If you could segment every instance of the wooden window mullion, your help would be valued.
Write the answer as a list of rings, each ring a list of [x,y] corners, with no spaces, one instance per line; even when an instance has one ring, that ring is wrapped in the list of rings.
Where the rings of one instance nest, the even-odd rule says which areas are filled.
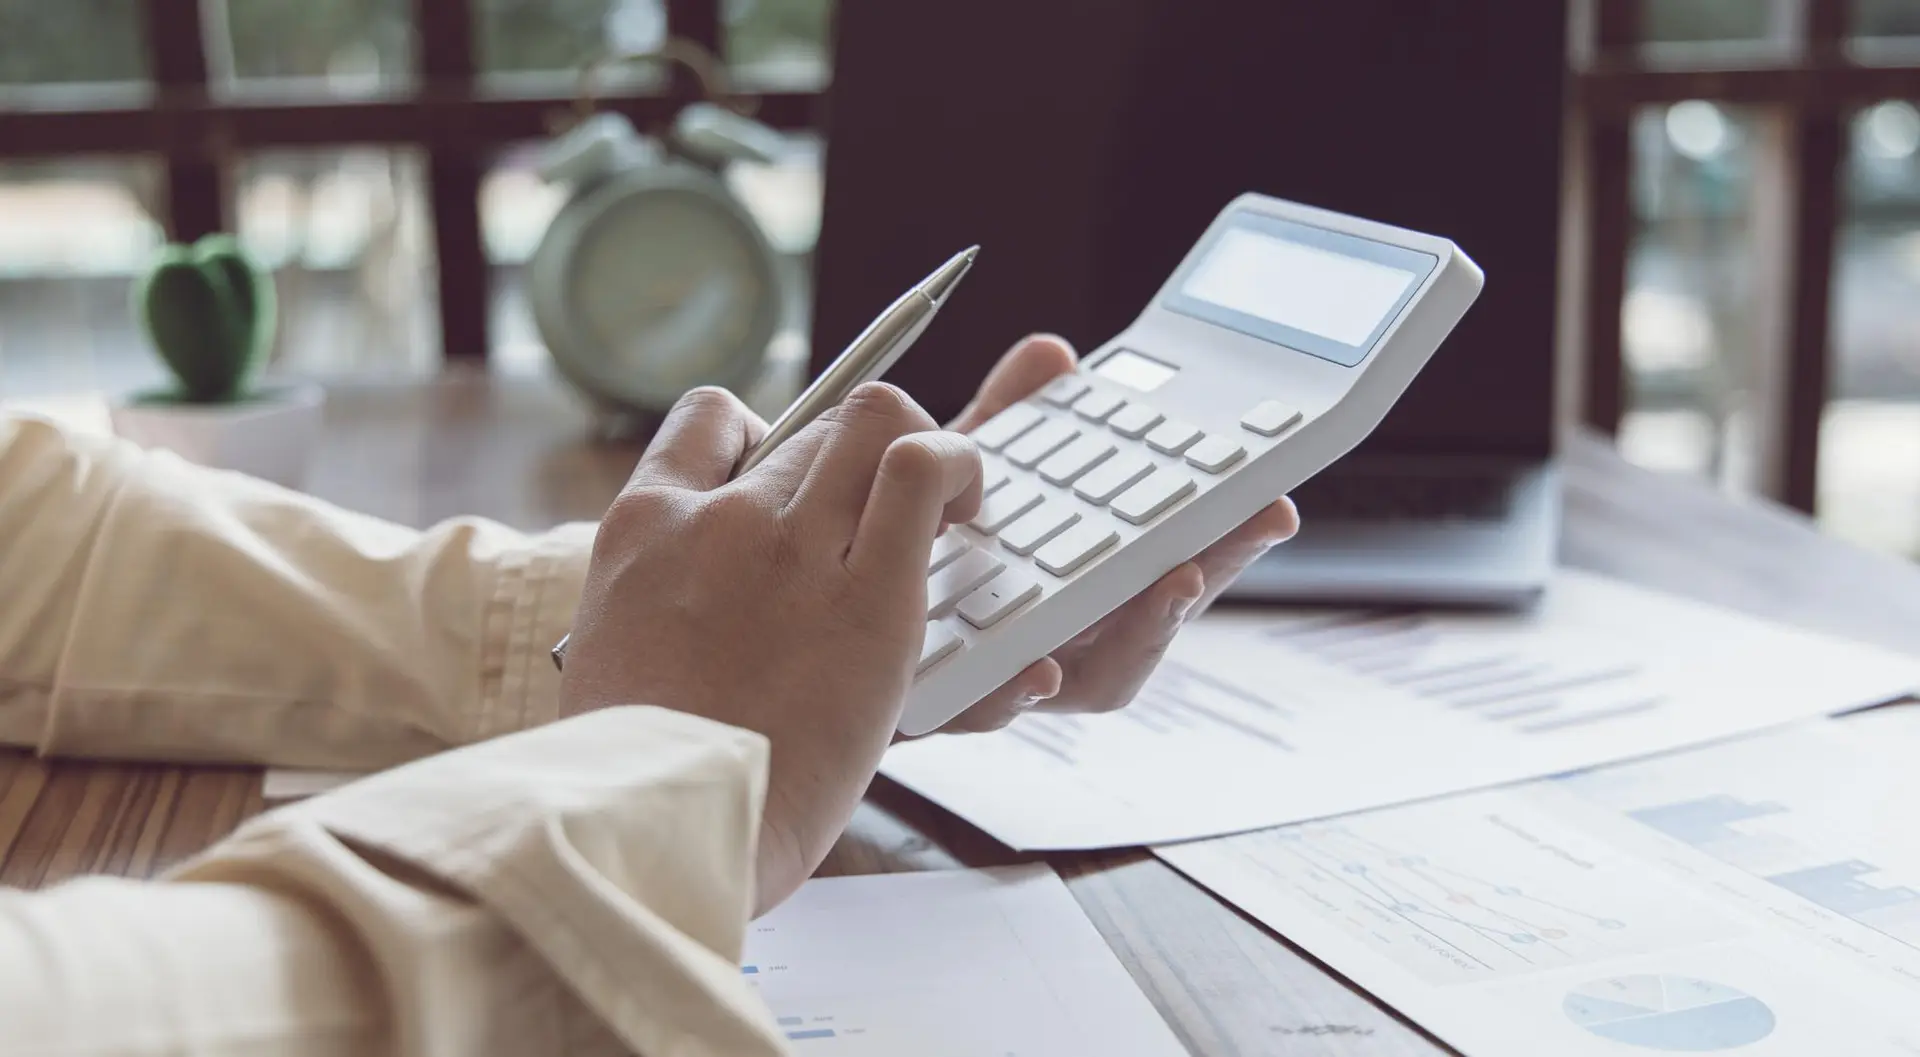
[[[182,123],[182,135],[166,157],[166,224],[170,239],[187,242],[227,228],[229,213],[224,165],[215,131],[217,123],[206,121],[202,105],[209,95],[209,72],[201,0],[148,0],[139,7],[144,16],[144,37],[161,120]]]
[[[1582,399],[1585,423],[1609,436],[1617,433],[1627,407],[1623,328],[1628,260],[1635,223],[1632,205],[1632,110],[1598,106],[1588,98],[1576,116],[1577,159],[1585,165],[1578,185],[1578,228],[1587,242],[1578,302],[1584,325]],[[1640,0],[1592,0],[1587,61],[1595,71],[1636,64],[1640,36]]]
[[[484,362],[489,354],[490,274],[479,212],[484,156],[473,138],[443,125],[421,136],[427,147],[427,186],[434,232],[442,351],[447,360]],[[420,97],[426,104],[422,113],[445,115],[459,112],[456,107],[436,104],[473,99],[477,92],[473,0],[412,0]]]
[[[1821,428],[1830,387],[1832,305],[1838,232],[1842,219],[1842,181],[1847,142],[1847,109],[1836,100],[1807,99],[1778,106],[1764,119],[1756,156],[1753,253],[1761,266],[1759,296],[1763,326],[1757,349],[1760,383],[1755,391],[1762,492],[1806,514],[1815,512]],[[1830,68],[1845,62],[1848,0],[1806,0],[1798,15],[1805,64]]]

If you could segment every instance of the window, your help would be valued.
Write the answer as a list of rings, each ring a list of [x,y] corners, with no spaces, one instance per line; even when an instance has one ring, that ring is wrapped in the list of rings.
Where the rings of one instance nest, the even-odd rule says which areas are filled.
[[[1575,95],[1579,294],[1574,303],[1586,421],[1616,439],[1629,459],[1663,470],[1704,476],[1730,491],[1766,495],[1816,515],[1832,533],[1881,549],[1920,559],[1920,160],[1920,0],[1578,0]]]
[[[530,166],[531,151],[575,102],[581,67],[598,54],[645,51],[670,38],[693,41],[733,64],[739,90],[752,92],[760,119],[794,136],[792,153],[773,165],[738,168],[727,179],[804,278],[818,221],[820,146],[815,130],[826,73],[831,0],[67,0],[0,5],[0,326],[0,387],[150,380],[157,369],[126,307],[127,285],[162,239],[189,240],[213,230],[235,230],[275,271],[286,309],[278,357],[285,367],[311,373],[419,373],[449,358],[493,361],[514,370],[539,369],[543,354],[517,290],[518,273],[560,201]],[[596,101],[650,129],[690,98],[691,82],[656,63],[606,68]],[[86,202],[87,222],[52,238],[41,214],[49,202]]]

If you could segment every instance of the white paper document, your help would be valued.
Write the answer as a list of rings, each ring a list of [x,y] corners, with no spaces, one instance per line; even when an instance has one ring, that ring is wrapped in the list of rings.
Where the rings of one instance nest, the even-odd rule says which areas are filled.
[[[997,735],[931,738],[898,745],[886,757],[883,772],[1019,849],[1073,849],[1160,843],[1264,828],[1576,770],[1893,700],[1920,686],[1920,659],[1799,631],[1575,571],[1563,570],[1538,609],[1528,615],[1287,610],[1208,617],[1183,631],[1160,670],[1128,709],[1100,716],[1029,715]]]
[[[1635,1053],[1733,1053],[1748,1057],[1915,1057],[1920,1045],[1920,709],[1903,708],[1853,721],[1816,722],[1591,773],[1281,829],[1155,849],[1163,859],[1299,945],[1469,1057],[1622,1057]],[[1874,723],[1903,724],[1900,736],[1878,737]]]
[[[751,928],[742,970],[768,1002],[796,1055],[827,1057],[911,1054],[926,1057],[1182,1057],[1186,1052],[1055,874],[1043,864],[992,870],[916,873],[815,880]]]

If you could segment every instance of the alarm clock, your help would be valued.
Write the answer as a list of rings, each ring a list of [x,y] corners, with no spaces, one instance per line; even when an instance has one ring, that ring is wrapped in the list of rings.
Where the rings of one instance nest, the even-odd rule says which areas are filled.
[[[539,160],[542,179],[568,188],[567,197],[529,261],[526,284],[532,313],[557,373],[583,395],[597,413],[604,433],[655,421],[687,390],[707,384],[741,392],[753,386],[767,368],[769,347],[780,327],[787,283],[784,264],[762,227],[724,181],[725,168],[734,161],[772,161],[784,151],[781,134],[733,110],[706,101],[684,107],[664,136],[647,140],[621,115],[601,111],[583,119],[548,145]]]

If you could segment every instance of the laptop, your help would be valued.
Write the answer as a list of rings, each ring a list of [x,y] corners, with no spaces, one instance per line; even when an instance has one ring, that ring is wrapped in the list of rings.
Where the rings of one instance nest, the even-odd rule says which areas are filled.
[[[1249,570],[1227,597],[1247,601],[1523,606],[1541,594],[1554,566],[1561,498],[1555,448],[1555,334],[1567,14],[1565,2],[1349,0],[1238,4],[1222,0],[978,0],[937,10],[885,0],[842,0],[836,20],[834,81],[826,110],[826,179],[813,308],[813,366],[817,372],[911,278],[975,242],[984,247],[966,289],[890,375],[940,418],[956,415],[997,357],[1024,334],[1051,331],[1089,350],[1127,326],[1221,203],[1249,190],[1446,236],[1474,256],[1487,272],[1485,293],[1375,435],[1296,494],[1304,529]]]

